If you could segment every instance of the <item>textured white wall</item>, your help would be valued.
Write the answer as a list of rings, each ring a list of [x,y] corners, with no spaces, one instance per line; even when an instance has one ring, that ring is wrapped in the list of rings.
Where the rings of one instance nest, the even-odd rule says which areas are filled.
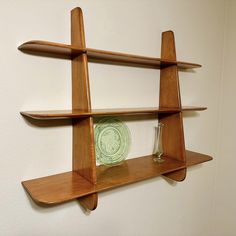
[[[213,229],[215,232],[215,236],[227,235],[228,236],[234,236],[236,233],[235,219],[236,215],[236,207],[235,203],[236,195],[236,186],[234,181],[235,175],[235,168],[236,164],[235,151],[236,129],[235,122],[236,118],[235,103],[235,92],[236,84],[234,68],[235,64],[236,44],[235,46],[236,36],[235,26],[236,20],[236,2],[231,0],[227,2],[226,9],[225,35],[224,52],[223,75],[222,77],[221,88],[220,121],[219,144],[219,159],[217,167],[215,195],[214,196]]]
[[[0,161],[0,184],[1,188],[0,215],[0,234],[9,236],[54,235],[113,235],[122,236],[139,235],[184,236],[215,235],[210,226],[213,211],[214,189],[217,159],[219,101],[222,58],[225,4],[224,0],[181,0],[177,1],[145,0],[125,0],[120,1],[110,0],[89,1],[81,0],[38,0],[0,0],[0,27],[1,31],[0,48],[0,101],[2,112],[0,123],[1,156]],[[161,31],[172,29],[175,33],[178,59],[204,64],[202,68],[190,73],[180,73],[183,105],[206,105],[209,109],[199,115],[195,114],[185,116],[185,132],[187,148],[215,156],[215,161],[207,164],[198,166],[190,169],[186,181],[182,183],[172,184],[161,178],[156,178],[100,194],[98,209],[86,215],[76,201],[70,202],[56,207],[42,208],[35,205],[24,191],[20,183],[23,180],[69,171],[71,167],[71,127],[69,121],[45,123],[36,122],[30,123],[19,115],[20,110],[66,109],[71,107],[71,86],[70,61],[27,55],[17,50],[18,45],[31,39],[38,39],[66,43],[70,43],[70,10],[77,6],[83,7],[87,46],[97,48],[151,56],[160,56]],[[129,107],[154,106],[158,104],[158,95],[159,71],[97,64],[89,64],[93,107]],[[153,139],[153,125],[157,122],[150,118],[146,119],[126,119],[132,133],[133,142],[129,158],[150,153],[152,149]]]

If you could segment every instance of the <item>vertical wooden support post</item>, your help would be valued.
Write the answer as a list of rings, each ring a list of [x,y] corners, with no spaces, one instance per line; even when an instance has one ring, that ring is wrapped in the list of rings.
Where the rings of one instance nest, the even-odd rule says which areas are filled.
[[[168,115],[159,115],[159,121],[164,124],[163,135],[163,144],[164,154],[172,158],[185,162],[186,158],[184,138],[183,124],[182,113],[178,112],[179,113]],[[177,108],[181,109],[181,103],[179,83],[178,73],[178,69],[177,65],[173,65],[167,67],[161,68],[160,75],[160,92],[159,105],[160,107]],[[174,35],[173,31],[167,31],[162,33],[161,59],[164,59],[176,61],[176,55]],[[183,181],[186,176],[186,169],[182,169],[165,175],[167,177],[176,181]]]
[[[82,176],[92,183],[96,185],[96,166],[94,145],[93,122],[92,116],[88,118],[80,119],[73,119],[73,171],[76,171]],[[88,69],[88,65],[87,54],[81,54],[72,58],[72,110],[81,109],[87,112],[91,111],[90,90],[89,84]],[[71,11],[71,44],[74,46],[78,46],[84,48],[86,47],[85,40],[82,9],[76,8]],[[94,210],[97,205],[97,194],[92,194],[85,197],[79,198],[80,203],[86,208],[90,210]]]

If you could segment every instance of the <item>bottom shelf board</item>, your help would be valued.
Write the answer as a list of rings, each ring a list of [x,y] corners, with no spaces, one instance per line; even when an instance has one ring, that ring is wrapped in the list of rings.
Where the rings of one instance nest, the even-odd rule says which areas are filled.
[[[182,162],[166,157],[165,158],[165,162],[159,164],[153,161],[152,155],[135,158],[127,160],[121,165],[113,167],[101,166],[97,166],[97,185],[92,184],[76,172],[73,171],[36,179],[26,181],[22,182],[23,186],[35,202],[39,204],[58,204],[85,196],[90,194],[99,192],[136,182],[165,174],[191,166],[212,160],[212,157],[202,154],[190,151],[186,151],[186,158],[187,156],[186,164]]]

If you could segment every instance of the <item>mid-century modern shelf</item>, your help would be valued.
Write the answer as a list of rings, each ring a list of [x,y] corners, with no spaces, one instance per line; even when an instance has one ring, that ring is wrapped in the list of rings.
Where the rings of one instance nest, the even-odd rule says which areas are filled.
[[[72,171],[26,181],[22,181],[23,186],[35,202],[43,204],[58,204],[74,199],[78,199],[83,206],[88,209],[93,210],[97,207],[98,198],[97,193],[158,176],[163,175],[175,181],[183,181],[186,176],[186,169],[188,167],[212,160],[210,156],[186,150],[184,141],[183,118],[183,112],[193,112],[206,110],[206,107],[196,106],[182,106],[181,102],[178,73],[178,69],[187,70],[201,67],[201,65],[187,62],[177,61],[176,56],[174,34],[171,30],[162,33],[161,57],[157,58],[87,48],[85,43],[83,17],[81,8],[76,8],[71,11],[71,45],[35,40],[24,43],[17,48],[26,53],[52,57],[70,59],[72,63],[72,108],[68,110],[32,111],[25,111],[20,113],[27,118],[42,120],[72,119],[73,133],[73,144]],[[124,161],[121,165],[112,167],[100,165],[96,167],[96,158],[95,151],[93,118],[101,116],[141,116],[146,114],[155,115],[164,124],[163,137],[163,145],[165,162],[161,163],[154,162],[152,155],[138,157]],[[160,69],[160,85],[159,106],[154,107],[134,108],[92,109],[90,99],[90,92],[88,72],[88,61],[94,62]]]
[[[37,111],[29,111],[21,112],[22,115],[35,119],[45,120],[56,119],[62,119],[79,118],[88,117],[93,116],[91,117],[104,116],[113,116],[134,115],[159,114],[163,114],[174,113],[172,114],[182,111],[184,112],[189,111],[202,111],[208,109],[205,107],[201,107],[185,106],[180,109],[178,108],[157,108],[149,107],[143,108],[130,108],[98,109],[92,109],[90,112],[81,110],[59,110]]]

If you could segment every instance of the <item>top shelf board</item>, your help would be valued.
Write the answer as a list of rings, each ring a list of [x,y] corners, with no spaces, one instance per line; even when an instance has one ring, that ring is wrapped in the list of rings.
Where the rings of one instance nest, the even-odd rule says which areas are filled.
[[[173,65],[177,65],[181,69],[191,69],[201,67],[201,65],[193,63],[184,62],[178,61],[164,60],[164,59],[142,56],[129,54],[117,52],[107,51],[95,49],[87,48],[81,48],[70,45],[64,44],[45,41],[33,40],[35,41],[29,41],[24,43],[17,48],[20,50],[29,53],[33,54],[37,54],[56,57],[69,58],[85,53],[88,55],[88,60],[92,62],[104,63],[113,64],[126,65],[140,67],[144,67],[155,68],[159,69],[165,67]]]

